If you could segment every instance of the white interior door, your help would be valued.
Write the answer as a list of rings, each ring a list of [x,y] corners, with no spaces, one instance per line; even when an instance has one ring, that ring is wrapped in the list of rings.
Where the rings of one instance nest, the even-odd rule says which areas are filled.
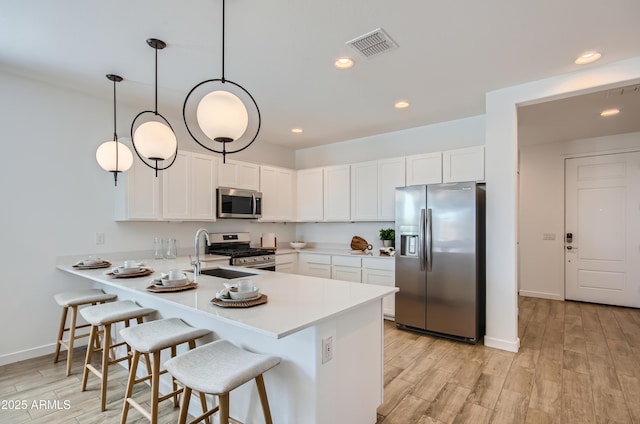
[[[565,164],[566,204],[565,215],[565,295],[567,299],[625,306],[640,307],[640,185],[640,153],[624,153],[571,159],[567,159]]]

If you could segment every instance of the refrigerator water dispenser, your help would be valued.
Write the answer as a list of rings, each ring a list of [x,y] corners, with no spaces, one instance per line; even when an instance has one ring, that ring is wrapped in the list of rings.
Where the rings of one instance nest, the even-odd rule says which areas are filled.
[[[402,234],[400,236],[401,240],[401,244],[400,255],[403,256],[418,256],[418,245],[419,237],[418,235]]]

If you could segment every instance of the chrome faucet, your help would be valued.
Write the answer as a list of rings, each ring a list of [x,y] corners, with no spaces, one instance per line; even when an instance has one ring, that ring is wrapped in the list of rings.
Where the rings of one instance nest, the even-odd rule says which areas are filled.
[[[204,234],[207,245],[209,245],[210,241],[209,234],[207,230],[203,228],[197,230],[195,237],[195,260],[190,264],[194,266],[194,276],[200,275],[201,271],[200,254],[200,248],[199,244],[200,234]]]

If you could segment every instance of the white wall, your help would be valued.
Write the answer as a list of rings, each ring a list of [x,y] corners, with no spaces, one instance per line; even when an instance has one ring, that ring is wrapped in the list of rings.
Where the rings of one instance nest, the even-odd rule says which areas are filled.
[[[519,346],[517,330],[517,243],[518,216],[517,203],[517,106],[546,99],[564,97],[589,91],[593,91],[602,86],[611,86],[640,79],[640,57],[601,66],[590,66],[581,71],[490,92],[486,97],[486,147],[485,154],[487,193],[487,277],[487,328],[484,341],[488,346],[517,351]]]
[[[74,287],[80,287],[85,283],[55,269],[56,256],[124,251],[152,250],[154,236],[175,237],[182,251],[192,251],[195,230],[203,225],[211,231],[250,231],[256,244],[262,232],[275,232],[282,241],[295,239],[295,226],[282,224],[260,224],[239,220],[227,220],[209,224],[152,222],[138,223],[113,221],[113,198],[115,191],[112,174],[103,171],[95,161],[95,152],[100,143],[112,138],[112,116],[111,83],[105,79],[105,98],[96,98],[27,79],[0,71],[0,126],[2,130],[3,164],[0,168],[3,204],[0,213],[2,225],[2,252],[0,262],[4,275],[0,282],[0,322],[4,323],[0,345],[0,365],[53,351],[60,312],[52,294]],[[292,151],[257,141],[255,145],[238,155],[240,159],[294,168],[294,156]],[[127,136],[131,121],[138,111],[124,105],[118,107],[118,134]],[[179,138],[180,148],[203,152],[202,148],[187,140],[186,132],[177,120],[167,117],[171,120]],[[105,245],[95,246],[95,232],[105,232]]]
[[[454,149],[485,144],[485,117],[482,115],[473,117],[451,121],[356,139],[344,142],[304,149],[296,151],[296,165],[298,169],[303,169],[322,166],[353,163],[423,153]]]
[[[308,242],[310,247],[316,246],[320,247],[350,250],[350,245],[352,237],[357,235],[365,239],[373,248],[373,252],[378,252],[380,247],[382,247],[382,242],[379,237],[379,230],[383,228],[394,228],[395,222],[365,222],[343,223],[328,223],[298,223],[296,227],[296,239]]]
[[[608,153],[640,150],[640,132],[628,134],[525,146],[520,147],[519,251],[520,255],[520,280],[519,293],[522,295],[564,300],[564,207],[565,159],[599,153]],[[543,239],[543,233],[554,233],[557,238],[552,241]]]

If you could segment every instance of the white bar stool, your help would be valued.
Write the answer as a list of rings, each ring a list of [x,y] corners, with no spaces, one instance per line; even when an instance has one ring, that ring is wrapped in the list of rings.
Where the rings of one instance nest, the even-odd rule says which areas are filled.
[[[131,364],[131,356],[130,347],[123,342],[113,344],[111,334],[112,325],[122,321],[127,328],[132,320],[136,320],[138,324],[142,323],[143,317],[155,312],[155,309],[144,308],[129,300],[125,300],[88,307],[79,311],[85,320],[91,324],[90,338],[85,361],[82,383],[82,391],[86,390],[89,370],[101,380],[101,411],[106,411],[106,402],[108,371],[110,365],[126,360]],[[101,370],[96,369],[91,363],[92,356],[95,350],[102,351]],[[117,358],[113,348],[125,345],[128,355]],[[95,349],[94,346],[99,346],[99,330],[102,325],[104,334],[102,348]],[[113,351],[113,358],[109,359],[109,351]]]
[[[88,337],[91,333],[76,334],[77,329],[89,327],[90,323],[76,326],[78,307],[86,305],[94,305],[112,301],[116,299],[118,295],[107,293],[99,289],[84,289],[59,293],[54,295],[54,299],[62,309],[62,314],[58,334],[56,348],[54,358],[54,363],[58,363],[61,346],[64,346],[67,350],[67,354],[66,375],[69,376],[71,372],[75,340]],[[68,328],[66,325],[67,317],[69,309],[71,309],[71,318]],[[69,338],[64,341],[64,333],[68,331]]]
[[[178,394],[182,393],[183,389],[178,389],[175,379],[172,378],[173,391],[161,397],[159,395],[159,381],[161,375],[168,372],[164,370],[160,371],[161,351],[165,349],[171,348],[171,357],[175,357],[177,346],[188,342],[189,349],[195,349],[196,340],[212,332],[208,330],[193,328],[177,317],[148,322],[134,327],[122,329],[120,333],[125,342],[133,349],[133,356],[126,391],[121,420],[121,424],[126,424],[130,404],[154,424],[158,423],[158,403],[173,398],[174,402],[174,407],[178,407]],[[135,384],[143,382],[151,379],[151,412],[147,410],[131,397]],[[141,354],[152,354],[152,371],[147,376],[137,379],[136,374]],[[200,398],[203,406],[203,412],[206,412],[206,401],[203,393]]]
[[[273,356],[253,353],[237,347],[225,340],[217,340],[169,359],[164,365],[167,369],[184,387],[179,419],[179,424],[185,424],[192,390],[202,393],[217,395],[219,405],[213,408],[191,422],[192,424],[207,418],[219,410],[220,414],[220,424],[229,424],[229,394],[232,390],[249,381],[255,379],[266,423],[271,424],[272,420],[262,374],[280,363],[280,358]]]

